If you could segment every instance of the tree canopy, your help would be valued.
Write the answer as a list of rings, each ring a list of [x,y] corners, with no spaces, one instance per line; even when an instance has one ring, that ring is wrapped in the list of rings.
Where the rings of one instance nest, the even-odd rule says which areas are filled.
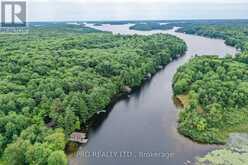
[[[103,110],[110,102],[113,97],[120,93],[123,86],[128,86],[132,87],[140,85],[144,78],[149,73],[154,73],[159,65],[166,65],[172,59],[176,58],[178,54],[183,54],[186,49],[186,44],[179,38],[169,35],[160,34],[149,36],[124,36],[101,32],[80,25],[78,26],[66,25],[61,23],[55,24],[40,23],[38,27],[31,27],[30,32],[26,35],[0,35],[0,137],[0,154],[7,163],[12,165],[29,164],[39,165],[48,164],[65,164],[66,159],[63,153],[68,136],[74,131],[86,126],[88,120],[99,111]]]

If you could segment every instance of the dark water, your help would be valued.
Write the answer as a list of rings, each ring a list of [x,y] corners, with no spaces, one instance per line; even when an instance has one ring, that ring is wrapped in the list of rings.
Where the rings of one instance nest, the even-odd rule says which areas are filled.
[[[87,145],[80,147],[78,153],[70,159],[70,164],[77,165],[180,165],[188,160],[193,161],[195,156],[200,156],[217,147],[213,145],[206,145],[198,144],[180,135],[177,131],[177,119],[179,110],[175,105],[172,98],[172,79],[178,67],[190,59],[193,55],[198,54],[218,55],[223,56],[226,54],[235,54],[236,50],[224,44],[224,40],[210,39],[202,37],[184,34],[176,33],[173,30],[165,31],[139,32],[127,29],[129,25],[105,25],[97,28],[99,29],[111,31],[115,33],[128,34],[133,34],[135,33],[147,35],[154,33],[168,33],[173,34],[183,39],[188,44],[188,50],[185,56],[171,63],[158,73],[148,82],[143,85],[140,90],[133,93],[129,98],[123,99],[115,104],[109,114],[101,124],[96,127],[91,129],[89,133],[89,141]],[[93,155],[101,153],[103,155]],[[151,153],[156,154],[158,155],[151,155]]]

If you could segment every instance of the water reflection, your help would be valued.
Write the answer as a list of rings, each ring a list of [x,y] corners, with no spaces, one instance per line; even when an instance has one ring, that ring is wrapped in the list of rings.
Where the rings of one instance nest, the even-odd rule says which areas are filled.
[[[111,151],[116,152],[128,151],[135,155],[140,152],[157,152],[174,153],[173,159],[155,158],[128,157],[102,158],[96,158],[94,157],[86,158],[82,155],[71,158],[70,164],[81,165],[137,165],[160,165],[164,164],[175,165],[181,165],[187,160],[192,160],[197,155],[202,155],[217,147],[213,145],[204,145],[196,143],[180,135],[177,130],[178,109],[173,100],[172,83],[173,76],[176,72],[177,68],[186,62],[196,54],[200,55],[204,54],[224,56],[226,54],[235,54],[236,50],[232,47],[226,46],[222,40],[212,39],[191,35],[177,33],[172,30],[166,31],[159,30],[147,32],[140,32],[133,30],[129,30],[129,25],[105,25],[95,27],[101,30],[110,31],[116,34],[135,34],[150,35],[156,33],[167,33],[175,35],[183,39],[188,44],[188,50],[185,55],[169,64],[162,70],[155,74],[153,78],[142,86],[139,90],[135,91],[129,98],[124,98],[111,107],[111,112],[102,116],[102,120],[97,121],[89,133],[89,141],[87,145],[80,148],[78,152],[93,152],[100,151],[107,152]]]

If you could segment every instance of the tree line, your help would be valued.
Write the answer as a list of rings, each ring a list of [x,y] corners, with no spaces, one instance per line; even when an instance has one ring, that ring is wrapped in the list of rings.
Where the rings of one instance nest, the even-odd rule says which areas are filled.
[[[248,46],[247,30],[248,30],[247,24],[221,24],[219,25],[192,25],[183,28],[179,31],[188,33],[207,36],[217,38],[222,38],[226,40],[226,43],[241,49],[243,51],[234,57],[228,56],[224,58],[220,58],[216,56],[206,56],[193,58],[190,62],[180,67],[174,77],[173,84],[174,95],[187,95],[189,99],[189,105],[180,113],[179,122],[179,130],[182,134],[200,142],[207,143],[225,143],[228,137],[231,132],[248,132],[247,122],[248,120],[248,54],[247,50]]]
[[[219,38],[225,40],[226,44],[234,47],[241,50],[242,51],[247,51],[248,45],[248,21],[225,21],[227,22],[219,23],[200,24],[194,23],[196,24],[186,24],[182,25],[183,28],[178,29],[178,32],[184,32],[190,34],[194,34],[208,37],[213,38]]]
[[[0,39],[0,122],[0,155],[6,164],[17,165],[24,164],[43,165],[47,164],[52,165],[58,165],[68,164],[64,152],[65,145],[69,136],[74,131],[86,126],[88,120],[99,111],[103,110],[110,102],[112,98],[121,92],[124,86],[134,87],[140,85],[144,78],[149,73],[153,73],[157,70],[159,65],[166,65],[180,54],[184,53],[186,49],[186,44],[179,38],[169,35],[160,34],[149,36],[128,36],[114,35],[97,31],[80,25],[76,26],[60,24],[44,24],[42,23],[38,26],[32,26],[28,35],[7,35],[1,34]]]

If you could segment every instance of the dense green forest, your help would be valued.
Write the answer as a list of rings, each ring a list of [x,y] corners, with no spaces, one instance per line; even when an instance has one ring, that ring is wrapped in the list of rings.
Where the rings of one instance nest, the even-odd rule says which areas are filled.
[[[186,49],[186,44],[179,38],[169,35],[160,34],[149,36],[128,36],[114,35],[97,31],[80,25],[76,26],[69,25],[41,23],[35,26],[32,26],[29,33],[24,35],[7,35],[1,34],[0,39],[0,77],[0,154],[3,160],[6,164],[17,165],[25,165],[29,164],[36,165],[58,165],[68,164],[64,151],[68,136],[74,131],[84,127],[89,119],[99,111],[103,110],[110,103],[111,99],[120,93],[124,86],[134,87],[140,85],[144,78],[149,73],[153,73],[158,69],[159,65],[166,65],[180,54],[184,53]]]
[[[188,95],[189,105],[180,113],[179,126],[179,131],[183,134],[197,141],[207,143],[224,143],[230,132],[239,132],[248,131],[248,63],[240,62],[238,56],[236,59],[228,58],[223,59],[213,56],[206,56],[202,57],[198,57],[194,58],[187,64],[179,68],[177,73],[174,78],[173,87],[175,95]]]
[[[232,46],[236,47],[236,48],[241,50],[244,51],[248,49],[248,22],[246,21],[225,21],[227,22],[219,23],[214,23],[216,22],[210,23],[193,23],[183,24],[180,26],[184,27],[177,30],[179,32],[184,32],[190,34],[194,34],[213,38],[217,38],[224,39],[226,44]]]
[[[179,131],[183,134],[197,141],[207,143],[225,143],[230,132],[248,132],[248,101],[247,103],[248,97],[248,54],[246,51],[248,47],[248,33],[247,35],[248,28],[247,24],[243,23],[238,24],[202,25],[189,25],[179,30],[181,32],[225,39],[226,43],[241,49],[242,52],[233,57],[220,58],[211,56],[197,57],[193,59],[185,65],[179,68],[174,78],[173,87],[175,95],[184,95],[188,99],[189,105],[180,113],[179,126]]]
[[[160,30],[168,30],[173,28],[174,27],[182,27],[177,30],[177,32],[183,32],[188,34],[192,34],[199,35],[212,38],[219,38],[224,40],[227,45],[233,46],[240,50],[245,51],[248,47],[248,21],[246,20],[179,20],[177,21],[153,21],[135,22],[132,23],[136,23],[132,26],[130,26],[130,29],[143,31]]]
[[[196,159],[196,164],[201,165],[236,164],[247,165],[247,154],[248,110],[248,72],[248,23],[245,19],[241,21],[225,21],[221,23],[197,24],[189,24],[178,30],[180,32],[184,32],[190,34],[194,34],[208,37],[224,39],[226,44],[235,47],[242,51],[234,57],[228,57],[222,58],[206,56],[208,57],[197,57],[193,59],[185,65],[179,68],[174,78],[173,86],[174,92],[180,98],[186,99],[187,105],[180,113],[179,122],[179,130],[182,134],[200,142],[207,143],[227,143],[223,148],[213,151],[202,157]],[[246,134],[236,134],[239,132],[243,132]]]

